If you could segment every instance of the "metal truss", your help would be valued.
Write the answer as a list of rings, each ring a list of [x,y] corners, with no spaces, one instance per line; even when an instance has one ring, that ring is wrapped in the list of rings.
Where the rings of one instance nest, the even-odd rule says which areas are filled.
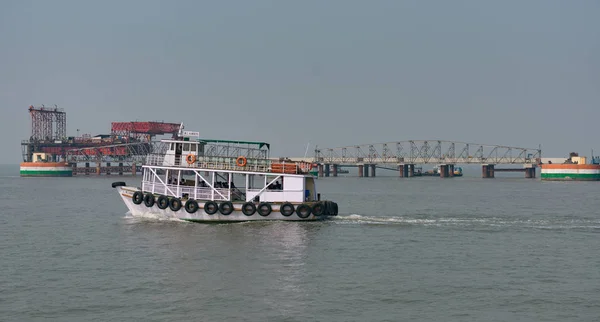
[[[224,143],[214,144],[216,143],[208,143],[204,145],[204,156],[215,157],[221,157],[236,158],[240,156],[244,156],[248,159],[267,159],[269,156],[269,152],[268,148],[264,147],[259,148],[255,148],[249,145]]]
[[[138,142],[134,143],[108,145],[67,150],[66,155],[66,161],[74,163],[85,162],[117,162],[142,164],[150,153],[158,153],[161,149],[165,151],[167,146],[166,144],[159,142]]]
[[[62,109],[56,107],[52,108],[48,108],[42,105],[39,109],[32,106],[29,107],[29,111],[31,118],[31,140],[61,140],[66,138],[66,112]]]
[[[405,141],[359,145],[333,148],[316,149],[313,161],[317,163],[349,165],[358,164],[539,164],[541,160],[541,149],[536,149],[504,146],[436,140],[411,140]]]

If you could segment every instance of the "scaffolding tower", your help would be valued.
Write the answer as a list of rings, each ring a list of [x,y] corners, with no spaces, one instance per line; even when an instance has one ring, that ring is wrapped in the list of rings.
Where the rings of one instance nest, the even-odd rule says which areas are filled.
[[[48,108],[43,105],[40,107],[29,106],[29,112],[31,116],[31,134],[30,141],[39,141],[62,140],[66,138],[66,113],[63,109],[59,109],[56,105],[52,108]]]

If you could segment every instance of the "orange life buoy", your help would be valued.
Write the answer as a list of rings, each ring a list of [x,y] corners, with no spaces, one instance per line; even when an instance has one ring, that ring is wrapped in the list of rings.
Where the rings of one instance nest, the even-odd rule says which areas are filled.
[[[186,160],[188,164],[192,164],[196,162],[196,156],[192,154],[188,154],[186,158]]]
[[[244,167],[247,163],[247,159],[243,156],[239,156],[236,160],[236,165],[242,167]]]

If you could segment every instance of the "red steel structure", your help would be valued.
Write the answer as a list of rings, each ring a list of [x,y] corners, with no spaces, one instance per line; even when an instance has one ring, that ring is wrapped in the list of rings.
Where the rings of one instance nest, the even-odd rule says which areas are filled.
[[[74,156],[111,156],[119,158],[131,158],[148,153],[144,144],[151,141],[153,136],[157,135],[172,134],[174,138],[178,135],[180,124],[159,122],[111,122],[111,135],[94,137],[87,135],[81,137],[67,136],[66,125],[66,112],[56,106],[52,107],[35,107],[31,105],[28,109],[31,119],[31,137],[21,142],[24,161],[31,161],[33,152],[43,152],[53,154],[55,160],[65,159],[67,155]]]
[[[111,132],[112,136],[137,137],[144,135],[148,135],[152,136],[157,135],[172,134],[174,137],[177,136],[180,126],[180,124],[175,123],[153,122],[111,122]]]

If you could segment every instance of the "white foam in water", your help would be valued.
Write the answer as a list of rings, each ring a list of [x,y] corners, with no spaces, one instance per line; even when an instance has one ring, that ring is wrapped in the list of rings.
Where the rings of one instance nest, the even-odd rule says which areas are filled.
[[[362,224],[401,224],[431,226],[468,226],[509,227],[547,229],[597,229],[600,221],[596,220],[562,221],[551,221],[543,219],[530,219],[492,217],[451,217],[429,218],[410,217],[398,216],[389,217],[379,216],[370,216],[354,214],[348,215],[340,215],[335,218],[335,223]]]
[[[126,214],[125,218],[130,219],[144,220],[153,221],[166,221],[183,222],[187,222],[187,221],[179,219],[173,216],[168,216],[160,215],[149,213],[145,213],[139,214],[134,216],[131,212],[132,211],[128,211]]]
[[[339,215],[335,218],[339,221],[344,222],[368,223],[377,224],[377,223],[384,224],[389,223],[393,223],[421,224],[432,224],[436,222],[436,220],[432,219],[413,218],[395,217],[387,217],[367,216],[356,214],[352,214],[347,216]]]

